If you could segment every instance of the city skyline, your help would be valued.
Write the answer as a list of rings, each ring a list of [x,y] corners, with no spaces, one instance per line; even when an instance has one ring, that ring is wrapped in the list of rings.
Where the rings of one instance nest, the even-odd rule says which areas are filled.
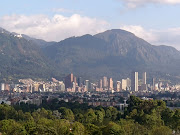
[[[149,83],[151,82],[145,84],[146,80],[146,72],[142,72],[142,78],[138,78],[138,72],[131,72],[131,79],[129,78],[123,79],[120,81],[113,81],[113,78],[109,78],[105,76],[100,79],[99,81],[93,82],[89,81],[87,77],[84,81],[81,77],[78,77],[78,81],[76,81],[76,76],[74,76],[73,73],[68,74],[70,75],[65,76],[63,82],[62,80],[60,81],[54,78],[53,77],[51,81],[34,81],[31,79],[20,79],[19,82],[20,84],[9,83],[7,82],[1,83],[1,91],[18,92],[28,93],[41,92],[71,92],[75,93],[78,92],[82,93],[87,92],[122,92],[124,91],[136,93],[136,92],[140,92],[167,91],[172,91],[180,89],[180,85],[177,84],[176,86],[170,85],[166,82],[163,82],[154,78],[152,78],[152,83]]]
[[[0,135],[29,135],[33,134],[40,135],[134,135],[172,135],[180,133],[180,69],[180,20],[177,16],[180,12],[180,0],[32,0],[28,1],[23,0],[13,1],[7,0],[1,1],[0,16],[0,122]]]

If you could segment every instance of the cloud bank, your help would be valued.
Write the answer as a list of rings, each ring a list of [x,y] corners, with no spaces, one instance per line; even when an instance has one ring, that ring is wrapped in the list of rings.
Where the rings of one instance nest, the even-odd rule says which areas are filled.
[[[64,16],[59,14],[57,14],[52,17],[49,17],[45,15],[34,15],[30,16],[22,15],[15,15],[5,16],[1,18],[0,19],[0,27],[6,29],[11,32],[17,32],[15,33],[25,34],[36,38],[43,39],[47,41],[59,41],[69,37],[76,36],[80,36],[86,34],[96,34],[100,32],[102,32],[108,29],[110,29],[110,24],[106,21],[79,15],[75,14],[69,17]],[[165,30],[147,29],[139,25],[122,25],[120,28],[131,32],[143,39],[144,39],[150,43],[156,45],[169,45],[174,47],[180,50],[180,27],[174,28],[170,28]]]
[[[145,5],[150,4],[170,4],[171,5],[180,4],[180,0],[121,0],[119,1],[123,1],[128,8],[136,8],[136,7]]]
[[[172,46],[178,49],[179,51],[180,49],[180,27],[176,28],[171,28],[164,30],[147,29],[146,29],[139,25],[140,26],[132,25],[123,25],[125,26],[121,26],[120,28],[131,32],[135,34],[137,36],[145,40],[154,45],[167,45]]]
[[[47,41],[59,41],[66,38],[74,36],[79,36],[85,34],[95,34],[99,32],[101,32],[109,28],[109,24],[106,21],[79,15],[75,14],[69,17],[64,16],[59,14],[57,14],[52,17],[49,17],[45,15],[34,15],[30,16],[22,15],[17,15],[3,16],[0,20],[0,27],[2,27],[6,29],[11,32],[21,33],[22,34],[26,34],[33,37],[43,39]]]

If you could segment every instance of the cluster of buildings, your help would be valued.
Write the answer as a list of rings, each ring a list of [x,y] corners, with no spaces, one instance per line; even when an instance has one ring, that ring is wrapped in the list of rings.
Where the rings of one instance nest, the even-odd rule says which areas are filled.
[[[44,82],[46,81],[34,81],[31,79],[20,79],[18,84],[10,83],[1,83],[1,91],[17,92],[20,93],[26,93],[43,92],[64,92],[65,90],[65,85],[63,81],[59,81],[54,78],[52,78],[52,81]]]
[[[152,80],[150,84],[147,83],[147,75],[145,71],[144,73],[143,71],[142,76],[139,80],[138,76],[139,78],[138,72],[132,72],[131,74],[131,78],[122,79],[121,81],[116,81],[115,83],[112,78],[108,78],[105,76],[101,79],[98,81],[94,83],[92,83],[88,80],[84,80],[84,82],[81,77],[76,78],[72,73],[67,76],[64,81],[65,83],[65,87],[67,92],[108,92],[117,92],[126,91],[137,92],[156,91],[171,91],[171,90],[175,91],[180,89],[179,85],[173,86],[169,86],[168,83],[164,83],[161,81],[154,78],[152,78]]]
[[[128,99],[128,97],[132,94],[136,96],[143,97],[149,97],[144,99],[145,101],[155,95],[156,99],[160,99],[168,101],[169,106],[180,106],[180,99],[179,101],[180,93],[180,85],[170,86],[167,82],[163,82],[152,77],[151,85],[147,83],[147,77],[146,72],[143,72],[141,76],[136,72],[132,72],[130,78],[121,79],[120,81],[114,81],[113,78],[103,77],[97,81],[98,82],[93,83],[89,80],[82,79],[81,77],[75,77],[72,73],[66,76],[63,81],[59,81],[54,78],[50,81],[35,81],[31,79],[20,79],[18,84],[10,83],[1,83],[0,99],[0,103],[13,104],[20,104],[22,103],[39,105],[42,104],[42,101],[45,100],[48,102],[55,98],[59,99],[59,101],[63,100],[66,102],[74,102],[76,101],[80,103],[87,103],[91,106],[102,106],[106,107],[111,106],[119,106],[121,111],[127,105],[125,101],[123,104],[124,99]],[[166,93],[173,93],[173,96],[166,96],[165,97]]]
[[[59,81],[52,77],[52,81],[34,81],[31,79],[20,79],[18,84],[8,83],[1,83],[1,91],[6,91],[22,93],[46,92],[51,92],[55,93],[62,92],[77,92],[81,93],[88,92],[120,92],[124,91],[135,92],[159,91],[177,91],[180,89],[180,85],[170,86],[169,87],[168,83],[164,83],[161,81],[157,80],[154,78],[152,78],[151,84],[147,84],[147,81],[146,72],[142,72],[142,76],[139,80],[138,76],[139,78],[138,72],[132,72],[130,78],[123,79],[115,82],[112,78],[108,78],[105,76],[101,78],[101,79],[94,83],[90,82],[90,80],[84,80],[80,77],[77,78],[77,77],[73,75],[73,73],[70,74],[65,77],[63,81]]]

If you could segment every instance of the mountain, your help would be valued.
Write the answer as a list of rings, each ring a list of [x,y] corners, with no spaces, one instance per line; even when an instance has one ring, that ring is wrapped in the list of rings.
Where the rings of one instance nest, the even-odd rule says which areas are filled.
[[[150,44],[144,40],[135,36],[135,35],[129,32],[122,30],[117,29],[113,30],[109,30],[105,32],[95,35],[95,36],[108,42],[109,46],[108,50],[117,56],[128,56],[129,58],[133,58],[133,61],[135,56],[136,59],[135,60],[138,61],[143,62],[147,64],[150,63],[150,64],[160,62],[161,64],[164,63],[171,61],[171,59],[180,58],[180,52],[175,49],[176,48],[165,46],[154,46]]]
[[[44,40],[40,39],[33,38],[27,35],[23,34],[19,34],[15,32],[12,32],[12,33],[0,27],[0,33],[11,35],[14,35],[12,36],[23,38],[27,40],[32,42],[41,48],[49,46],[54,44],[55,42],[54,41],[48,42]]]
[[[136,36],[132,33],[123,30],[117,29],[110,30],[94,35],[89,35],[89,34],[78,37],[71,37],[59,42],[47,42],[43,40],[29,37],[29,36],[22,34],[13,33],[9,32],[0,27],[0,79],[25,78],[29,77],[34,78],[49,78],[54,77],[58,79],[62,77],[62,73],[67,74],[72,72],[79,76],[90,79],[96,80],[103,76],[113,77],[116,81],[117,80],[130,76],[131,71],[136,71],[140,72],[146,71],[149,77],[160,77],[171,80],[175,81],[179,81],[180,75],[179,69],[180,65],[180,52],[175,49],[175,48],[163,45],[157,46],[152,45],[144,40]]]
[[[22,37],[30,41],[35,42],[33,43],[37,45],[41,48],[43,48],[54,44],[55,42],[54,41],[48,42],[44,40],[40,39],[33,38],[28,36],[24,34],[22,34]]]
[[[53,68],[51,63],[46,57],[43,53],[42,51],[34,42],[27,40],[21,36],[17,34],[11,33],[2,29],[1,28],[0,37],[0,79],[6,78],[10,79],[17,78],[24,78],[31,77],[36,78],[41,78],[50,76],[52,74],[52,70]]]
[[[178,68],[179,68],[180,64],[180,52],[174,48],[166,46],[154,46],[142,39],[137,37],[132,33],[122,30],[118,29],[109,30],[95,35],[94,36],[90,35],[86,35],[78,37],[72,37],[59,42],[54,44],[43,49],[44,53],[47,57],[55,62],[58,66],[60,71],[67,73],[71,72],[76,73],[79,75],[98,78],[104,76],[119,78],[126,77],[130,76],[130,71],[135,70],[140,72],[147,71],[153,75],[157,75],[157,72],[161,72],[163,74],[167,72],[173,74],[180,75]]]

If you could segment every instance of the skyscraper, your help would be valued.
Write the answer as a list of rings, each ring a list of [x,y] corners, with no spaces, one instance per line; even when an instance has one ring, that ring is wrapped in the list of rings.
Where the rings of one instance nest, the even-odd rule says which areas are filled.
[[[5,84],[3,83],[1,83],[1,89],[2,91],[5,90]]]
[[[109,90],[113,90],[113,81],[111,77],[109,80]]]
[[[94,84],[92,83],[90,83],[90,91],[93,91],[94,89]]]
[[[117,89],[116,91],[119,92],[121,89],[121,82],[119,81],[117,81],[117,87],[116,85]]]
[[[74,80],[73,74],[72,73],[70,74],[69,75],[65,77],[65,87],[68,88],[72,88],[73,86],[73,84],[72,84]]]
[[[131,90],[134,91],[138,91],[138,72],[132,72],[131,79]]]
[[[130,88],[131,86],[131,79],[129,78],[125,79],[127,80],[127,87]]]
[[[99,82],[99,88],[102,88],[102,79],[100,79]]]
[[[121,86],[122,90],[126,90],[127,86],[127,80],[126,79],[122,79]]]
[[[77,85],[77,81],[75,76],[74,75],[73,81],[75,84],[76,87]]]
[[[142,79],[142,84],[146,84],[146,72],[143,72]]]
[[[158,86],[159,90],[161,90],[162,84],[162,82],[159,82]]]
[[[87,92],[89,89],[89,80],[85,80],[85,84]]]
[[[107,77],[104,76],[102,81],[103,87],[103,88],[107,88],[108,86],[108,84]]]
[[[155,89],[155,78],[152,78],[152,87],[154,91]]]
[[[62,91],[65,91],[65,84],[63,82],[59,82],[60,90],[60,91],[64,92]]]
[[[78,77],[78,86],[81,86],[82,82],[82,78],[80,77]]]

